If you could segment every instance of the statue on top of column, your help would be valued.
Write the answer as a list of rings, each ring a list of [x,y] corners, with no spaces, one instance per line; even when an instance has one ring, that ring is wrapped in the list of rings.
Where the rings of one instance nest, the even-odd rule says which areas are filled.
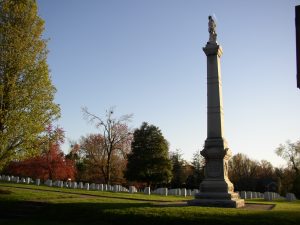
[[[211,17],[213,16],[209,16],[208,18],[209,20],[208,24],[209,38],[209,43],[216,43],[217,36],[216,31],[216,24],[213,18]]]

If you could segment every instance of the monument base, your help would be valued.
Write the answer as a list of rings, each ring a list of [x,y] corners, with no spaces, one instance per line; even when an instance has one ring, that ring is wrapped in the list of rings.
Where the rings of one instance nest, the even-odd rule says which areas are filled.
[[[244,199],[240,199],[238,193],[230,192],[226,193],[217,193],[201,192],[196,195],[194,200],[190,200],[187,205],[196,206],[200,206],[217,207],[236,208],[244,207],[245,205]]]
[[[215,207],[232,208],[240,208],[245,206],[244,200],[242,199],[227,200],[223,199],[196,199],[188,201],[188,205],[193,206],[198,206]]]

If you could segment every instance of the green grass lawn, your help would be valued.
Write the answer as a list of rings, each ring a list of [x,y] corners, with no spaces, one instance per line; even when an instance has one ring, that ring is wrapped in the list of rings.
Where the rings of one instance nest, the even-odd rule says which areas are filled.
[[[118,224],[122,225],[133,224],[150,225],[163,224],[195,224],[199,225],[204,224],[241,224],[245,225],[250,224],[254,224],[258,225],[265,224],[300,224],[300,201],[293,202],[277,201],[272,202],[256,201],[248,201],[248,203],[277,204],[272,210],[256,210],[200,207],[198,206],[179,206],[178,202],[189,200],[192,197],[181,197],[167,196],[167,197],[155,195],[148,196],[140,194],[117,193],[58,188],[20,184],[4,183],[0,182],[0,224],[6,225],[17,224],[42,224],[46,225],[53,224],[62,224],[66,225],[71,224]]]

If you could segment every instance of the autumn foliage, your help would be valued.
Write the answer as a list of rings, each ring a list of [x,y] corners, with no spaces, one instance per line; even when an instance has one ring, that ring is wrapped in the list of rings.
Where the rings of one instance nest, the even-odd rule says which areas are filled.
[[[65,158],[64,153],[61,151],[60,146],[63,142],[64,136],[62,129],[59,128],[53,129],[52,126],[48,126],[46,132],[47,136],[45,136],[43,144],[41,144],[42,151],[40,155],[35,157],[30,158],[22,161],[17,161],[11,162],[5,171],[7,174],[11,174],[17,176],[35,178],[33,179],[39,178],[43,180],[51,179],[54,180],[61,180],[74,179],[76,171],[73,161]]]
[[[70,152],[66,157],[76,162],[77,169],[76,180],[82,181],[86,181],[98,183],[106,183],[107,171],[107,165],[108,157],[110,157],[109,161],[110,163],[110,183],[122,183],[126,182],[123,175],[123,172],[126,168],[127,160],[125,155],[128,150],[127,146],[123,143],[124,147],[122,145],[118,146],[120,150],[116,149],[111,152],[106,151],[107,149],[105,146],[105,139],[103,135],[99,134],[90,134],[86,136],[81,138],[78,144],[74,144]]]
[[[122,182],[123,173],[122,170],[124,170],[126,165],[126,158],[127,154],[131,151],[131,147],[132,136],[131,131],[127,124],[131,120],[132,115],[125,115],[118,118],[114,117],[114,112],[113,108],[107,110],[105,120],[89,112],[87,108],[82,108],[83,112],[86,119],[90,122],[95,124],[96,128],[98,128],[102,134],[96,135],[92,135],[82,140],[81,149],[84,153],[87,159],[91,165],[99,166],[99,171],[102,175],[104,179],[104,182],[109,184],[112,182]]]

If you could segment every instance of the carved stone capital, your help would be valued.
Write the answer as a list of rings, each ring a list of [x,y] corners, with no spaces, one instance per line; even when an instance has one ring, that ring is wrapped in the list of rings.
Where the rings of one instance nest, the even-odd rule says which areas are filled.
[[[218,57],[221,57],[223,53],[222,47],[221,46],[217,44],[211,43],[208,42],[206,46],[203,49],[203,50],[207,56],[216,55],[218,55]]]

